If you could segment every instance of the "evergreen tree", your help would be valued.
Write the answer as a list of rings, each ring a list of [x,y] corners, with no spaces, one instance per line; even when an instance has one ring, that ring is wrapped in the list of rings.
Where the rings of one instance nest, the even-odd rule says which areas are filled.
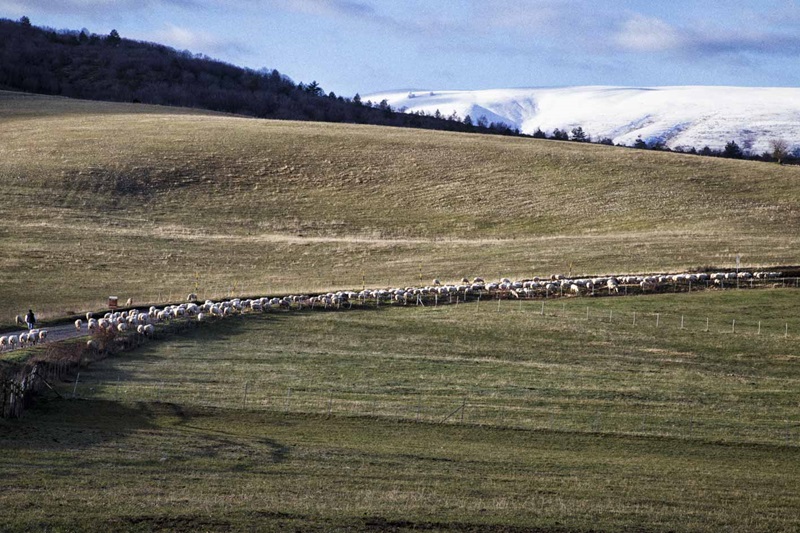
[[[744,155],[743,151],[735,141],[730,141],[726,144],[722,153],[722,157],[727,158],[741,159]]]
[[[305,86],[306,92],[315,96],[320,96],[324,94],[324,91],[316,81],[312,81],[311,83]]]
[[[121,42],[121,38],[119,34],[116,29],[112,29],[106,40],[107,43],[113,46],[117,45]]]
[[[537,126],[537,130],[532,134],[533,138],[542,139],[546,139],[547,137],[546,133],[539,128]]]
[[[588,142],[590,139],[584,131],[581,126],[579,126],[572,129],[571,134],[572,132],[572,140],[578,142]]]

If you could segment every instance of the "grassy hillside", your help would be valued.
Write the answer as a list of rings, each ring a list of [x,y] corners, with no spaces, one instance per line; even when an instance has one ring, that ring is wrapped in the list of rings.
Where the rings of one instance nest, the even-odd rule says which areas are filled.
[[[14,314],[31,306],[49,315],[98,307],[110,293],[140,302],[181,296],[198,287],[201,297],[224,294],[278,292],[410,283],[435,277],[541,275],[559,272],[657,271],[709,265],[730,265],[737,251],[747,266],[800,263],[800,168],[581,144],[363,126],[267,121],[136,105],[102,104],[0,92],[0,189],[0,250],[0,321],[7,322]]]
[[[42,402],[21,420],[0,420],[0,499],[8,531],[134,530],[475,531],[796,531],[800,525],[796,487],[800,454],[798,403],[796,293],[795,289],[697,293],[548,303],[543,317],[538,302],[511,302],[332,313],[271,314],[220,321],[82,369],[79,380],[56,384],[65,399]]]

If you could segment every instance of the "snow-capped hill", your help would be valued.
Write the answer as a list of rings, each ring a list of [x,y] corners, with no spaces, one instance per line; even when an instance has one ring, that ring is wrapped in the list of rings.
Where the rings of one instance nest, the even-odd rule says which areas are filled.
[[[363,97],[374,102],[386,100],[393,108],[434,113],[438,110],[445,118],[455,113],[462,119],[469,115],[475,123],[482,116],[489,122],[502,122],[527,134],[532,134],[539,128],[549,134],[556,128],[570,130],[578,125],[595,140],[610,138],[616,143],[631,145],[640,137],[648,143],[663,142],[670,148],[687,147],[721,149],[729,141],[735,141],[746,150],[759,154],[770,149],[770,140],[782,138],[793,148],[800,147],[800,88],[766,88],[699,86],[658,87],[644,88],[592,86],[587,87],[547,88],[470,91],[400,91],[371,94]]]

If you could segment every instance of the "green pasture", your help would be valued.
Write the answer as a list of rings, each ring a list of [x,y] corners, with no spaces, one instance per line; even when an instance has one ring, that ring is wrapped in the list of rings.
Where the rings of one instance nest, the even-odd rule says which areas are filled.
[[[50,394],[21,420],[1,421],[0,502],[10,530],[182,530],[599,531],[793,531],[800,527],[796,486],[800,467],[798,295],[796,289],[768,289],[594,299],[572,298],[542,302],[493,301],[437,307],[383,307],[378,310],[276,313],[223,319],[90,365],[57,386],[63,398]]]

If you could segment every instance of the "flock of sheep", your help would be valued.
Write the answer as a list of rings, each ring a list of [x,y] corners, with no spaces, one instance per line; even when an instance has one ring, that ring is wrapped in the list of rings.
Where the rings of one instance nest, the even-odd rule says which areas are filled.
[[[234,298],[216,302],[209,299],[199,305],[196,294],[189,294],[185,303],[158,308],[152,305],[147,311],[134,309],[107,313],[101,318],[95,318],[92,313],[87,313],[86,320],[78,319],[74,324],[77,332],[112,331],[120,333],[134,332],[139,335],[148,337],[154,335],[156,324],[180,318],[189,318],[199,321],[251,312],[265,312],[273,309],[340,308],[344,305],[351,307],[355,303],[395,303],[420,305],[457,302],[483,297],[512,298],[532,298],[570,295],[574,296],[619,293],[621,288],[638,288],[644,292],[657,290],[665,285],[685,285],[718,286],[757,279],[774,279],[783,276],[780,272],[749,272],[743,271],[693,274],[633,275],[577,278],[555,275],[545,278],[537,277],[515,281],[505,278],[495,282],[487,282],[479,276],[473,279],[463,278],[459,283],[443,284],[437,279],[427,286],[330,292],[318,295],[292,295],[281,297],[265,297],[249,299]],[[47,337],[47,330],[42,329],[20,334],[0,337],[0,350],[36,345]],[[90,339],[87,343],[88,349],[97,349],[97,343]]]
[[[20,347],[34,346],[40,342],[44,342],[48,334],[47,329],[32,329],[25,333],[21,333],[17,335],[0,336],[0,350],[5,350],[6,348],[13,349]]]

